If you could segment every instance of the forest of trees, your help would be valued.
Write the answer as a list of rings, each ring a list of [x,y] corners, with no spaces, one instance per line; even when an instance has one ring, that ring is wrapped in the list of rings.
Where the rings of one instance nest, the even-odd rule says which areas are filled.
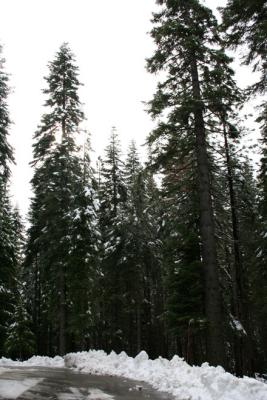
[[[113,128],[103,156],[94,164],[91,159],[90,134],[81,128],[85,118],[79,98],[79,72],[75,58],[67,43],[62,45],[50,64],[44,92],[45,111],[33,137],[32,195],[26,228],[10,195],[11,167],[15,160],[8,138],[11,122],[8,107],[9,81],[2,57],[0,61],[0,355],[23,359],[35,354],[50,356],[93,348],[119,352],[124,351],[133,356],[144,349],[151,357],[181,355],[188,363],[198,365],[206,361],[213,365],[220,365],[239,376],[267,371],[267,106],[265,98],[267,87],[267,0],[228,0],[226,7],[221,9],[221,24],[201,0],[157,0],[157,11],[153,14],[151,35],[155,44],[155,52],[147,61],[148,71],[161,77],[155,95],[147,105],[147,111],[155,122],[155,128],[147,137],[147,161],[141,162],[134,139],[129,145],[127,155],[123,158],[117,131]],[[240,117],[245,104],[255,97],[261,105],[254,112],[259,132],[260,165],[257,169],[248,156],[250,149],[244,145],[244,137],[250,129]],[[250,66],[258,80],[243,91],[237,86],[230,51],[241,48],[243,56],[241,62]],[[83,146],[79,145],[78,136],[84,137]]]

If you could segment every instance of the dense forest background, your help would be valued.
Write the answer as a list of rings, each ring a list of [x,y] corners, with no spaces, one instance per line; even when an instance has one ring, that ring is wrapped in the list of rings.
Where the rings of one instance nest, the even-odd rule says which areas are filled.
[[[26,359],[32,354],[53,355],[93,348],[119,352],[123,350],[132,356],[145,349],[151,357],[181,355],[191,364],[200,364],[206,360],[239,375],[267,371],[267,106],[263,96],[266,92],[267,40],[267,0],[228,0],[227,6],[221,10],[222,20],[220,26],[210,10],[197,0],[158,0],[159,11],[153,15],[153,29],[151,34],[156,46],[153,56],[147,60],[148,71],[162,77],[154,97],[147,105],[147,110],[156,123],[155,128],[147,137],[148,159],[141,163],[134,140],[130,143],[126,159],[122,158],[118,133],[113,129],[103,157],[92,164],[90,134],[80,128],[85,118],[79,99],[79,74],[74,56],[65,42],[50,63],[44,93],[46,110],[33,137],[33,162],[32,195],[27,231],[23,225],[18,209],[13,208],[9,191],[11,164],[15,161],[8,137],[11,120],[8,110],[8,77],[1,59],[0,69],[0,355]],[[249,149],[244,144],[246,121],[240,121],[241,109],[255,96],[263,103],[256,111],[258,128],[261,132],[259,170],[255,171],[248,156]],[[243,63],[252,65],[260,80],[245,90],[237,88],[228,49],[243,48]],[[85,138],[82,146],[77,144],[81,135]]]

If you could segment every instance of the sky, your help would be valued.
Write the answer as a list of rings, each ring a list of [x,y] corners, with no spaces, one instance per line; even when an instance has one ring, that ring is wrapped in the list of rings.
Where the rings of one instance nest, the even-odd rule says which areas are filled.
[[[45,99],[42,90],[46,86],[43,78],[48,73],[47,64],[54,59],[55,53],[63,42],[68,42],[76,58],[80,71],[80,80],[84,85],[80,91],[80,97],[87,120],[84,127],[90,131],[92,136],[92,146],[96,155],[100,155],[107,143],[112,126],[116,126],[121,139],[122,147],[125,153],[130,140],[134,139],[140,147],[141,156],[146,152],[143,146],[147,135],[154,125],[145,110],[144,102],[151,99],[157,83],[156,77],[147,73],[144,60],[153,54],[154,45],[148,33],[152,26],[150,21],[152,13],[158,9],[154,0],[1,0],[0,42],[3,46],[3,55],[6,60],[6,70],[10,75],[10,83],[12,90],[9,100],[10,115],[13,122],[10,132],[10,140],[15,150],[16,165],[13,169],[12,192],[14,201],[25,215],[28,209],[31,192],[29,182],[33,173],[29,165],[31,159],[32,138],[44,110],[43,106]],[[246,69],[242,68],[238,70],[239,83],[246,84],[250,78]],[[205,4],[214,9],[225,4],[226,0],[206,0]]]

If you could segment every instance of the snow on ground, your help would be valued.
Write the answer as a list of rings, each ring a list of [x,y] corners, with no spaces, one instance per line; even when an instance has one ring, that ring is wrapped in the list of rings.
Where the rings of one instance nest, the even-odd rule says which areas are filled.
[[[7,372],[7,369],[5,368],[0,367],[0,375],[4,373],[5,372]]]
[[[53,367],[60,368],[64,367],[64,359],[61,357],[57,356],[53,358],[48,357],[44,356],[34,356],[32,357],[26,361],[21,362],[19,361],[15,361],[5,358],[4,357],[0,359],[0,367],[17,366],[34,366],[49,367]],[[1,372],[1,367],[0,370]]]
[[[81,399],[85,399],[85,396],[84,389],[82,393],[79,389],[70,387],[70,392],[65,393],[61,393],[57,396],[58,400],[70,400]],[[86,396],[86,400],[114,400],[114,397],[101,391],[101,390],[93,388],[88,389],[88,395]]]
[[[124,352],[117,354],[112,351],[109,355],[102,351],[92,350],[88,352],[73,353],[67,354],[64,358],[58,357],[53,358],[36,356],[22,363],[16,361],[12,361],[4,358],[0,359],[0,367],[17,366],[35,366],[62,367],[64,366],[77,369],[85,373],[104,375],[114,375],[147,382],[157,389],[174,395],[177,400],[267,400],[267,384],[248,377],[238,378],[224,371],[222,367],[212,367],[205,363],[200,367],[190,366],[182,359],[175,355],[170,361],[161,357],[155,360],[150,360],[147,354],[143,351],[134,358],[130,357]]]
[[[172,394],[179,400],[267,400],[267,385],[252,378],[244,377],[243,379],[237,378],[229,373],[226,373],[222,367],[212,367],[205,363],[200,367],[190,366],[182,359],[175,355],[170,362],[162,357],[155,360],[150,360],[144,351],[134,358],[129,357],[123,352],[119,354],[112,352],[108,355],[103,351],[95,351],[93,350],[88,352],[74,353],[67,354],[64,359],[66,367],[73,367],[85,372],[96,374],[104,374],[121,376],[132,379],[144,381],[151,384],[155,388],[162,391],[166,391]]]
[[[19,381],[7,379],[1,379],[0,384],[0,388],[1,398],[16,399],[22,394],[42,381],[42,379],[38,379],[37,378],[33,379],[24,379],[23,381]]]

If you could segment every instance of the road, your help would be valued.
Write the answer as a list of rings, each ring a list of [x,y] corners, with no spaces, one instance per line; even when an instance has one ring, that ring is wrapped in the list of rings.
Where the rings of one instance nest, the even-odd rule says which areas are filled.
[[[172,400],[173,398],[167,394],[158,392],[142,382],[133,381],[122,378],[107,376],[98,376],[77,372],[67,369],[36,367],[19,367],[9,368],[0,369],[0,399],[9,400],[9,399],[26,400],[123,400]]]

